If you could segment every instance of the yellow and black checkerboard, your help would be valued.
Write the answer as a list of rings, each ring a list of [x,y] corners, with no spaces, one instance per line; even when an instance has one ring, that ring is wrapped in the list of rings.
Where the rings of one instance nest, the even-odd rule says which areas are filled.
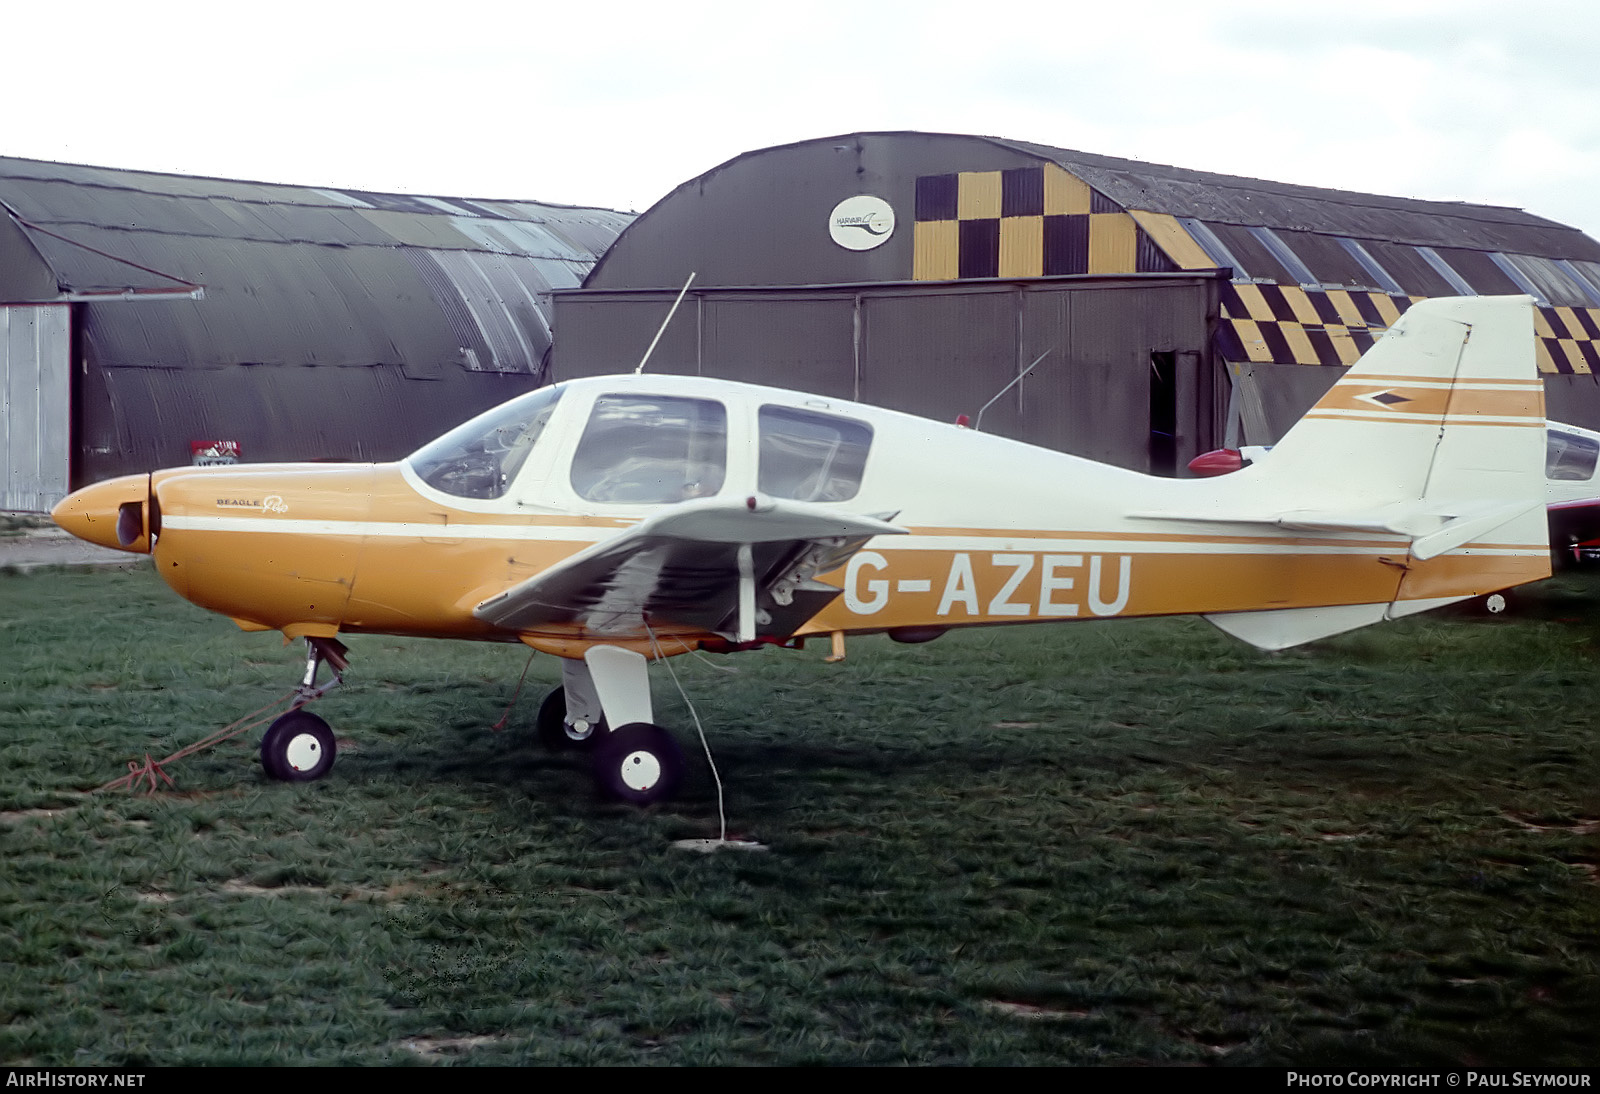
[[[1347,366],[1353,364],[1374,343],[1374,336],[1392,324],[1419,298],[1356,290],[1309,291],[1300,287],[1255,283],[1225,283],[1221,293],[1222,321],[1218,334],[1219,349],[1224,359],[1242,362]]]
[[[1295,286],[1236,282],[1223,287],[1219,349],[1226,360],[1284,364],[1351,365],[1373,344],[1373,339],[1422,297],[1353,290],[1310,290]],[[1541,373],[1600,374],[1600,310],[1568,307],[1542,307],[1535,310],[1536,356]]]
[[[1582,374],[1600,374],[1600,309],[1567,307],[1544,307],[1536,309],[1535,326],[1539,344],[1539,363],[1541,371]]]
[[[913,276],[916,281],[995,277],[1029,277],[1076,274],[1176,271],[1177,267],[1128,212],[1057,165],[1046,165],[1002,171],[965,172],[919,177],[916,183]]]
[[[912,278],[922,280],[1161,272],[1214,268],[1213,262],[1174,216],[1125,209],[1055,163],[1035,167],[926,176],[917,178]],[[1315,289],[1240,280],[1223,287],[1217,349],[1226,361],[1339,366],[1352,365],[1384,330],[1420,298],[1368,290]],[[1537,360],[1543,373],[1600,374],[1600,308],[1546,307],[1536,310]]]

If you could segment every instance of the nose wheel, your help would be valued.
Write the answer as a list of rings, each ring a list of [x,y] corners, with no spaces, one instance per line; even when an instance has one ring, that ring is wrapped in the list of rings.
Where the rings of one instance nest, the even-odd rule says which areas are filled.
[[[279,781],[308,782],[321,778],[332,768],[336,754],[335,740],[328,723],[316,715],[304,710],[293,710],[273,721],[264,735],[260,752],[262,765],[268,776]]]
[[[260,753],[263,768],[269,777],[279,781],[306,782],[320,779],[332,768],[336,753],[335,737],[326,721],[300,706],[282,715],[270,725],[263,737]],[[348,667],[348,650],[338,639],[307,636],[306,670],[297,694],[301,704],[320,697],[342,683],[342,674]],[[324,663],[333,671],[328,683],[318,685],[317,678]]]

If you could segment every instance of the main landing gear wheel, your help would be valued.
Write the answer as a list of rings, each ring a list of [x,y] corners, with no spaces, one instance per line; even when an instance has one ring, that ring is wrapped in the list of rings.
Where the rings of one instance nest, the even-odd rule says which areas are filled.
[[[273,722],[263,737],[260,754],[263,767],[269,777],[279,781],[306,782],[321,778],[332,768],[336,754],[335,740],[328,723],[315,714],[302,710],[294,710],[283,715]]]
[[[642,722],[623,726],[605,735],[595,747],[593,758],[595,779],[599,789],[606,796],[636,805],[646,805],[670,799],[676,791],[683,777],[685,765],[683,754],[675,738],[665,728]]]
[[[589,749],[605,734],[604,722],[579,729],[567,723],[566,718],[567,709],[565,687],[558,687],[549,693],[542,702],[536,718],[536,726],[538,737],[543,747],[552,752],[557,752],[569,749]]]

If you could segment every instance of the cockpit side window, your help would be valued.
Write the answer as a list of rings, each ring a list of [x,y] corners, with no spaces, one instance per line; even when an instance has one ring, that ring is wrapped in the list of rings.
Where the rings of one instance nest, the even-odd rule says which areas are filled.
[[[1546,479],[1561,481],[1582,481],[1590,479],[1594,475],[1597,463],[1600,459],[1600,444],[1591,439],[1554,429],[1547,429]]]
[[[458,498],[491,499],[502,497],[526,461],[552,415],[564,389],[553,386],[533,392],[481,414],[418,450],[408,459],[412,469],[428,486]]]
[[[805,501],[830,502],[845,501],[857,496],[873,434],[870,426],[856,420],[769,404],[758,411],[760,436],[758,489],[769,496]]]
[[[669,503],[714,495],[721,490],[726,474],[727,422],[724,404],[711,400],[664,396],[611,394],[597,398],[571,465],[571,482],[576,494],[589,501],[638,504]]]

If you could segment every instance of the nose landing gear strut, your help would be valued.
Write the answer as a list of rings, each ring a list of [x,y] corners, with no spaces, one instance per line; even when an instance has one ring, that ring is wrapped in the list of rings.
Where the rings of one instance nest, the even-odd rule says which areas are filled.
[[[306,782],[321,778],[332,769],[337,750],[333,734],[327,722],[319,716],[302,708],[306,704],[342,684],[342,675],[349,665],[347,647],[336,639],[307,636],[307,665],[302,681],[296,691],[296,702],[293,708],[273,721],[263,736],[260,752],[262,766],[268,776],[279,781]],[[323,663],[332,669],[329,681],[318,686],[317,680]]]

